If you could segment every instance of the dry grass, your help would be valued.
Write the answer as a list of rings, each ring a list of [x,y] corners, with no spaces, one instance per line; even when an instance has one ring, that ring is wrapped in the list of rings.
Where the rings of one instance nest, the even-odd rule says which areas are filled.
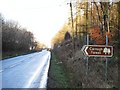
[[[73,82],[76,87],[82,86],[82,88],[118,88],[118,59],[120,59],[119,57],[115,56],[114,56],[111,58],[109,58],[108,63],[108,79],[109,80],[105,81],[105,58],[89,58],[89,66],[88,75],[86,75],[86,61],[85,56],[81,53],[80,49],[75,51],[74,55],[72,52],[72,44],[69,43],[66,47],[66,45],[64,45],[60,47],[55,49],[56,53],[59,58],[59,60],[63,62],[63,63],[66,67],[67,69],[73,77],[71,81]]]

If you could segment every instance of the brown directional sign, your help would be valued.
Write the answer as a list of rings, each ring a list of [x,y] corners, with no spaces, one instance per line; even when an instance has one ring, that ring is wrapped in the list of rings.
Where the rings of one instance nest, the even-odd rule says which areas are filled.
[[[113,47],[112,46],[104,45],[84,45],[82,48],[83,53],[87,56],[91,56],[102,57],[112,57],[113,53]]]

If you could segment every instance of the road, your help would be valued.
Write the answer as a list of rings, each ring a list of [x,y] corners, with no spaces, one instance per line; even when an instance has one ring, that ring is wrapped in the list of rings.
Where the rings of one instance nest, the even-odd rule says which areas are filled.
[[[0,62],[2,62],[2,69],[0,71],[0,77],[2,77],[2,87],[0,87],[1,88],[45,88],[47,83],[47,76],[49,67],[50,59],[51,55],[49,51],[45,50],[43,50],[43,51],[30,54],[26,55],[24,55],[8,59],[1,61]]]

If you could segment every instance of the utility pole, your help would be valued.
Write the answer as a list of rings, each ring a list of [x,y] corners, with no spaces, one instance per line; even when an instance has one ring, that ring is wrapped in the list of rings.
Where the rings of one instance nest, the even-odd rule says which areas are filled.
[[[74,53],[75,48],[74,35],[74,29],[73,18],[72,5],[71,1],[70,3],[70,7],[71,15],[71,24],[72,28],[71,26],[72,32],[72,36],[73,38],[72,37],[73,47],[73,55]]]

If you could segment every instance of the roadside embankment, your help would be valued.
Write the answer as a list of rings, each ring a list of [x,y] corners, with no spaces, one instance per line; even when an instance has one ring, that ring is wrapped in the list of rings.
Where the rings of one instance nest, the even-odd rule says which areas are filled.
[[[55,48],[54,50],[59,60],[59,62],[62,62],[65,67],[68,72],[69,70],[69,74],[71,78],[72,76],[71,81],[71,82],[75,87],[75,88],[79,87],[86,88],[118,88],[118,60],[120,59],[118,55],[117,55],[115,51],[113,57],[109,58],[108,59],[107,76],[107,81],[105,81],[106,77],[105,79],[106,62],[106,58],[100,57],[102,58],[94,57],[89,57],[88,62],[89,60],[88,65],[88,70],[87,72],[86,58],[81,51],[81,48],[77,48],[74,52],[73,54],[73,50],[72,47],[73,49],[72,43],[67,43],[69,44],[65,44]]]
[[[47,88],[70,88],[71,86],[69,76],[65,68],[64,67],[62,62],[57,59],[59,58],[57,58],[55,53],[53,51],[51,55],[51,59],[48,75],[48,84]]]
[[[1,53],[2,57],[0,58],[3,60],[9,58],[16,57],[17,56],[24,55],[36,52],[38,51],[4,51],[2,52]]]

